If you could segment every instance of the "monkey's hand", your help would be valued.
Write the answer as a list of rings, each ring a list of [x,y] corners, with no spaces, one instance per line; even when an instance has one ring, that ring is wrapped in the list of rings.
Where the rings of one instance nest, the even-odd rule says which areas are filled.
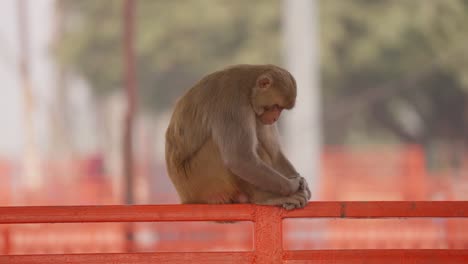
[[[301,190],[306,193],[306,198],[308,201],[311,197],[311,192],[310,190],[307,182],[306,179],[301,176],[297,176],[301,178],[302,178],[302,182],[300,183],[302,183],[300,187],[298,192],[300,192]]]
[[[281,195],[286,196],[292,195],[293,194],[300,190],[304,184],[304,180],[302,177],[298,176],[299,177],[288,178],[287,180],[287,184],[281,193]]]
[[[286,210],[290,210],[304,207],[307,205],[307,201],[310,199],[311,195],[308,185],[305,179],[299,175],[298,175],[290,179],[298,179],[300,183],[298,190],[293,194],[287,197],[282,205],[282,207],[286,209]]]
[[[287,197],[285,197],[283,204],[282,202],[282,207],[288,210],[296,209],[305,207],[307,204],[307,192],[304,190],[299,190],[299,191],[292,195]]]

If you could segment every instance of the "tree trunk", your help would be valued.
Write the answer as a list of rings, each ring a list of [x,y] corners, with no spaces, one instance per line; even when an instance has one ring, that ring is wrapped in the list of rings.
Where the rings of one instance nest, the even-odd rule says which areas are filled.
[[[134,22],[135,0],[125,0],[123,8],[123,26],[124,60],[125,82],[127,97],[127,108],[124,119],[123,146],[123,169],[125,180],[125,186],[126,190],[125,195],[125,204],[134,204],[134,174],[133,176],[134,168],[132,143],[133,131],[134,117],[136,105],[136,92],[135,63],[134,49],[133,44]],[[131,252],[134,251],[133,234],[133,225],[129,223],[127,226],[126,238],[127,236],[127,251]]]

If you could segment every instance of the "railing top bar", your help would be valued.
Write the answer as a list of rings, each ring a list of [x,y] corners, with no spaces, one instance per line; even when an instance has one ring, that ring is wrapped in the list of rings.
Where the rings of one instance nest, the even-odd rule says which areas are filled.
[[[313,263],[347,263],[352,264],[363,263],[365,259],[367,263],[409,263],[413,264],[418,263],[467,263],[468,255],[468,251],[460,249],[461,250],[417,249],[364,249],[360,250],[355,250],[291,250],[283,252],[283,259],[292,263],[296,261],[317,260]]]
[[[415,202],[399,201],[385,201],[357,202],[317,202],[309,203],[308,206],[301,210],[285,211],[282,218],[326,217],[355,218],[369,218],[422,217],[468,217],[468,201],[419,201]]]
[[[41,255],[0,255],[0,263],[19,264],[31,263],[38,264],[63,263],[73,264],[90,263],[102,264],[107,263],[121,264],[128,263],[138,264],[155,263],[169,263],[173,264],[192,263],[227,263],[225,264],[253,263],[254,257],[253,252],[158,252],[156,253],[111,253],[89,254],[63,254]]]
[[[126,205],[92,206],[35,206],[13,207],[0,207],[0,224],[21,223],[66,223],[89,222],[152,222],[156,221],[160,222],[167,221],[249,221],[253,220],[254,212],[254,206],[237,204],[233,205],[194,205],[134,205],[130,206]]]
[[[0,207],[0,224],[39,223],[62,223],[85,222],[142,222],[165,221],[250,221],[255,220],[255,214],[257,206],[248,204],[214,205],[194,205],[137,205],[129,206],[121,205],[99,206],[35,206],[13,207]],[[414,217],[468,217],[468,201],[447,202],[442,202],[311,202],[304,209],[289,211],[282,210],[281,218],[331,217],[354,218]]]

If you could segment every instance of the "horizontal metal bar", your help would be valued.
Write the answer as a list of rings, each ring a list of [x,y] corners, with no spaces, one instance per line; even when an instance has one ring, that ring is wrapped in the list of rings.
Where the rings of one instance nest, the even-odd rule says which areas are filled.
[[[48,255],[0,255],[0,263],[17,264],[39,264],[62,263],[72,264],[85,263],[103,264],[106,263],[121,264],[126,263],[138,264],[157,263],[184,264],[189,263],[193,264],[202,263],[228,263],[236,264],[241,263],[253,263],[254,257],[253,252],[160,252],[156,253],[116,253],[94,254],[68,254],[60,255],[56,254]]]
[[[468,250],[440,250],[436,249],[416,250],[409,249],[399,250],[380,250],[375,249],[371,250],[312,250],[290,251],[285,251],[283,254],[283,260],[289,264],[310,263],[312,259],[314,264],[323,264],[327,263],[340,264],[355,264],[370,263],[389,264],[400,263],[423,264],[429,263],[436,264],[443,264],[447,263],[454,264],[464,264],[468,263]]]
[[[41,223],[103,222],[142,222],[165,221],[254,221],[256,206],[248,204],[214,205],[186,204],[184,205],[138,205],[128,206],[122,205],[100,206],[36,206],[14,207],[0,207],[0,224]],[[283,210],[281,214],[281,218],[335,217],[352,218],[424,217],[468,217],[468,201],[401,202],[311,202],[303,209],[289,211]]]
[[[322,217],[361,218],[384,218],[407,217],[468,217],[468,201],[419,201],[415,202],[399,201],[374,201],[370,202],[311,202],[304,209],[288,211],[284,211],[282,218],[301,218]]]
[[[249,221],[253,220],[255,209],[253,205],[242,205],[238,204],[230,205],[188,205],[138,205],[128,206],[122,205],[100,206],[35,206],[13,207],[0,207],[0,224],[23,223],[63,223],[86,222],[141,222],[164,221]]]
[[[157,253],[116,253],[94,254],[34,255],[0,255],[0,263],[19,264],[33,264],[66,263],[70,264],[87,263],[112,263],[116,264],[123,263],[132,263],[136,264],[151,263],[171,263],[175,264],[184,263],[254,263],[254,252],[159,252]],[[465,264],[468,260],[468,250],[439,250],[435,249],[417,250],[317,250],[285,251],[283,255],[284,262],[289,264],[308,263],[312,262],[319,264],[331,263],[335,264],[374,263],[385,264],[402,263],[421,264],[426,263],[443,264],[447,263],[456,264]]]

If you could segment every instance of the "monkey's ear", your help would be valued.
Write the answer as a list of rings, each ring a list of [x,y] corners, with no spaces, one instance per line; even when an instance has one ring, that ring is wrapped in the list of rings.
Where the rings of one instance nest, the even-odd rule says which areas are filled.
[[[257,86],[262,89],[266,89],[270,87],[272,83],[272,79],[269,75],[265,74],[262,74],[257,80]]]

